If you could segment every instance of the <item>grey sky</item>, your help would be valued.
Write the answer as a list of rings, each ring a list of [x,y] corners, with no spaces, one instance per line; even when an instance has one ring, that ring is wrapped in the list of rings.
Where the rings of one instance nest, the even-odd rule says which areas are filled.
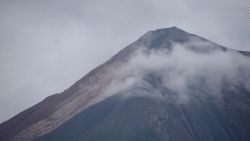
[[[40,101],[47,96],[55,93],[59,93],[74,83],[92,69],[105,61],[121,49],[135,40],[149,30],[172,26],[176,26],[190,32],[204,37],[228,47],[244,50],[250,50],[250,27],[248,24],[248,0],[209,0],[119,0],[39,0],[0,0],[0,97],[0,122],[6,120],[12,116]]]

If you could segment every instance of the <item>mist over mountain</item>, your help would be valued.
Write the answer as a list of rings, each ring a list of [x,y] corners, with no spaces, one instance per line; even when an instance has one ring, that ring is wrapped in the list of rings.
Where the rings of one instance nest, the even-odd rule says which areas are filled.
[[[0,141],[109,141],[113,140],[126,141],[199,141],[219,141],[223,140],[232,141],[246,141],[250,140],[250,53],[246,52],[229,49],[201,37],[186,32],[175,27],[168,28],[149,31],[136,41],[119,52],[109,60],[92,71],[62,93],[51,96],[34,106],[24,111],[0,125]]]

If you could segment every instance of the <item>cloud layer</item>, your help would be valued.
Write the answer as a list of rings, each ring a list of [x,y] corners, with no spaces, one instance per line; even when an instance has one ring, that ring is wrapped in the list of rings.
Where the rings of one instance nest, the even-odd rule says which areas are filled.
[[[188,102],[190,97],[189,95],[194,93],[201,94],[210,94],[218,98],[222,96],[222,92],[225,88],[229,90],[240,90],[236,88],[241,86],[249,92],[250,92],[250,58],[233,51],[223,51],[215,48],[207,52],[199,52],[193,51],[190,47],[190,45],[199,45],[200,48],[213,48],[213,45],[208,42],[201,43],[194,40],[192,40],[186,44],[177,44],[173,45],[173,50],[170,51],[165,49],[150,50],[150,51],[144,48],[138,50],[136,54],[130,59],[130,61],[117,71],[116,76],[117,79],[110,85],[106,92],[110,96],[116,94],[124,93],[128,96],[136,95],[136,93],[131,92],[131,90],[143,88],[155,91],[150,95],[156,94],[157,97],[164,98],[164,92],[159,92],[159,86],[162,86],[166,90],[176,95],[178,102]],[[150,75],[158,79],[156,82],[154,79],[144,79]],[[148,96],[151,93],[144,93]],[[144,92],[143,91],[138,93],[140,94]],[[152,85],[158,85],[156,87]]]

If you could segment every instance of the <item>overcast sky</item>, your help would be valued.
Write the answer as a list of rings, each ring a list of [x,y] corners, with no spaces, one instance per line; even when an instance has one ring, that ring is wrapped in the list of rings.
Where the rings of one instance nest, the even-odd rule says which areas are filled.
[[[120,50],[138,38],[147,31],[154,29],[175,26],[187,31],[204,37],[228,47],[243,50],[250,50],[250,28],[248,20],[248,0],[140,0],[0,0],[0,112],[0,122],[4,121],[21,111],[31,106],[40,101],[49,95],[61,92],[83,76],[92,69],[105,61]]]

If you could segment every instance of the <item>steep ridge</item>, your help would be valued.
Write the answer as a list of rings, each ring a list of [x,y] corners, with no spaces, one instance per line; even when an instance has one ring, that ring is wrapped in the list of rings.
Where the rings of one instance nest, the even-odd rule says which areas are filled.
[[[209,54],[216,51],[225,52],[235,52],[249,57],[250,53],[237,51],[223,47],[219,45],[200,37],[186,32],[175,27],[161,29],[148,32],[136,41],[121,51],[105,63],[99,66],[62,93],[50,96],[38,104],[26,110],[0,125],[0,140],[5,141],[29,141],[35,139],[36,141],[63,140],[69,140],[73,141],[84,140],[151,140],[171,140],[175,141],[180,140],[246,140],[250,138],[250,127],[249,90],[241,85],[237,85],[236,91],[227,88],[227,83],[223,84],[222,94],[222,100],[215,99],[208,94],[208,92],[202,89],[203,85],[193,86],[195,90],[190,95],[192,104],[181,103],[177,100],[175,92],[163,86],[160,73],[151,73],[143,74],[143,83],[136,83],[135,87],[126,88],[125,92],[120,90],[112,92],[107,91],[117,78],[117,70],[127,65],[133,57],[137,55],[141,51],[146,54],[159,50],[170,55],[175,46],[182,45],[189,50],[202,54]],[[164,100],[150,96],[152,95],[159,95],[164,95]],[[135,97],[125,98],[119,95],[135,95]],[[201,93],[205,93],[205,98],[197,96]],[[107,93],[118,93],[118,95],[106,94]],[[121,116],[125,114],[129,116]]]

